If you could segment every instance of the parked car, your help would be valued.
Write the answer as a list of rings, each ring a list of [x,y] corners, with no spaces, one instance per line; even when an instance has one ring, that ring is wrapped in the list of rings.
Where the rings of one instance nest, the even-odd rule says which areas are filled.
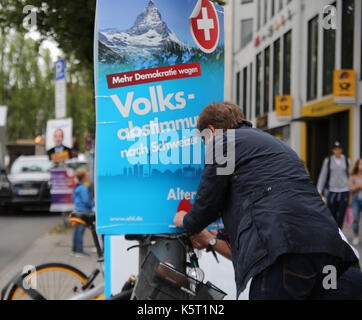
[[[79,168],[84,168],[88,169],[88,163],[86,159],[82,157],[77,157],[79,158],[73,158],[69,160],[65,161],[65,165],[67,168],[71,168],[75,170]]]
[[[10,207],[16,208],[20,208],[24,210],[37,210],[41,211],[45,210],[48,211],[50,204],[50,170],[53,166],[53,163],[49,160],[48,156],[21,156],[16,159],[11,168],[8,176],[12,189],[12,198],[10,202]]]
[[[50,171],[54,166],[47,156],[21,156],[16,159],[11,168],[8,177],[11,184],[12,196],[8,206],[13,208],[17,208],[25,210],[49,211],[51,200],[50,187],[51,189],[50,178]],[[70,159],[65,162],[64,166],[75,170],[80,167],[87,168],[88,164],[86,160]]]
[[[7,176],[7,174],[6,170],[2,169],[0,171],[0,213],[6,213],[8,205],[11,200],[12,196],[12,193],[11,184]]]

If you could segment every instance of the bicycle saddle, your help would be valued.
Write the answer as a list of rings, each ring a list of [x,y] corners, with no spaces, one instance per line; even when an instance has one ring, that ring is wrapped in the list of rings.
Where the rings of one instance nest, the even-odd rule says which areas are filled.
[[[93,212],[83,212],[75,211],[71,213],[69,217],[72,222],[80,223],[81,224],[88,227],[89,226],[90,226],[94,223],[95,219],[95,213]]]

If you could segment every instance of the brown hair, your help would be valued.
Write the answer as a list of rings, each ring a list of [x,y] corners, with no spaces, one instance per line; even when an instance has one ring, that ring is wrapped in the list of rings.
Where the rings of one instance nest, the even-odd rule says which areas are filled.
[[[359,163],[362,159],[358,159],[355,164],[352,170],[351,174],[353,175],[357,175],[359,172]]]
[[[77,179],[79,184],[80,183],[81,183],[85,177],[88,173],[87,169],[83,168],[78,168],[75,172],[75,176]]]
[[[197,127],[200,132],[207,128],[210,124],[216,129],[221,129],[226,130],[234,128],[245,119],[243,112],[239,106],[233,103],[229,102],[223,102],[219,103],[217,102],[213,102],[203,109],[200,114]]]

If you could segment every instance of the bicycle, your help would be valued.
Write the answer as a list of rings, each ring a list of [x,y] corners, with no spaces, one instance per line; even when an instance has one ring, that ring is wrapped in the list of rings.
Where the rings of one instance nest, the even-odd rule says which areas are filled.
[[[71,299],[74,297],[84,295],[90,296],[90,299],[101,299],[104,292],[104,285],[94,286],[94,282],[98,275],[103,272],[103,253],[95,229],[95,217],[94,213],[88,213],[74,212],[70,214],[70,221],[84,225],[91,231],[94,244],[97,251],[97,260],[100,264],[101,268],[97,268],[88,276],[78,269],[70,265],[62,263],[49,263],[40,265],[26,273],[20,272],[13,277],[1,291],[1,300],[7,300],[29,299],[38,300],[45,300],[49,299],[54,300]]]
[[[179,234],[139,235],[126,235],[125,240],[139,241],[139,245],[130,246],[127,250],[139,247],[139,277],[130,276],[119,293],[109,298],[110,300],[151,299],[222,299],[226,294],[210,283],[202,284],[204,275],[198,264],[198,257],[194,251],[187,234]],[[97,268],[88,276],[73,266],[60,263],[51,263],[40,265],[27,274],[17,273],[1,291],[1,300],[8,300],[24,299],[41,300],[53,299],[58,300],[99,300],[104,299],[104,283],[95,286],[94,281],[101,272],[104,276],[104,259],[102,250],[96,233],[94,213],[72,212],[69,219],[75,223],[81,223],[90,229],[101,268]],[[163,245],[169,249],[168,251],[156,249]],[[180,249],[184,252],[180,256]]]

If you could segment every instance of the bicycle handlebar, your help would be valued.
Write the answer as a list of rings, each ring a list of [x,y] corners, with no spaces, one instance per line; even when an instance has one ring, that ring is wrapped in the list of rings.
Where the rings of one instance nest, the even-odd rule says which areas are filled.
[[[175,240],[183,238],[187,238],[190,236],[186,233],[180,233],[176,234],[131,234],[125,235],[125,239],[127,240],[134,241],[146,241],[144,240],[152,241],[156,240],[163,239]]]

